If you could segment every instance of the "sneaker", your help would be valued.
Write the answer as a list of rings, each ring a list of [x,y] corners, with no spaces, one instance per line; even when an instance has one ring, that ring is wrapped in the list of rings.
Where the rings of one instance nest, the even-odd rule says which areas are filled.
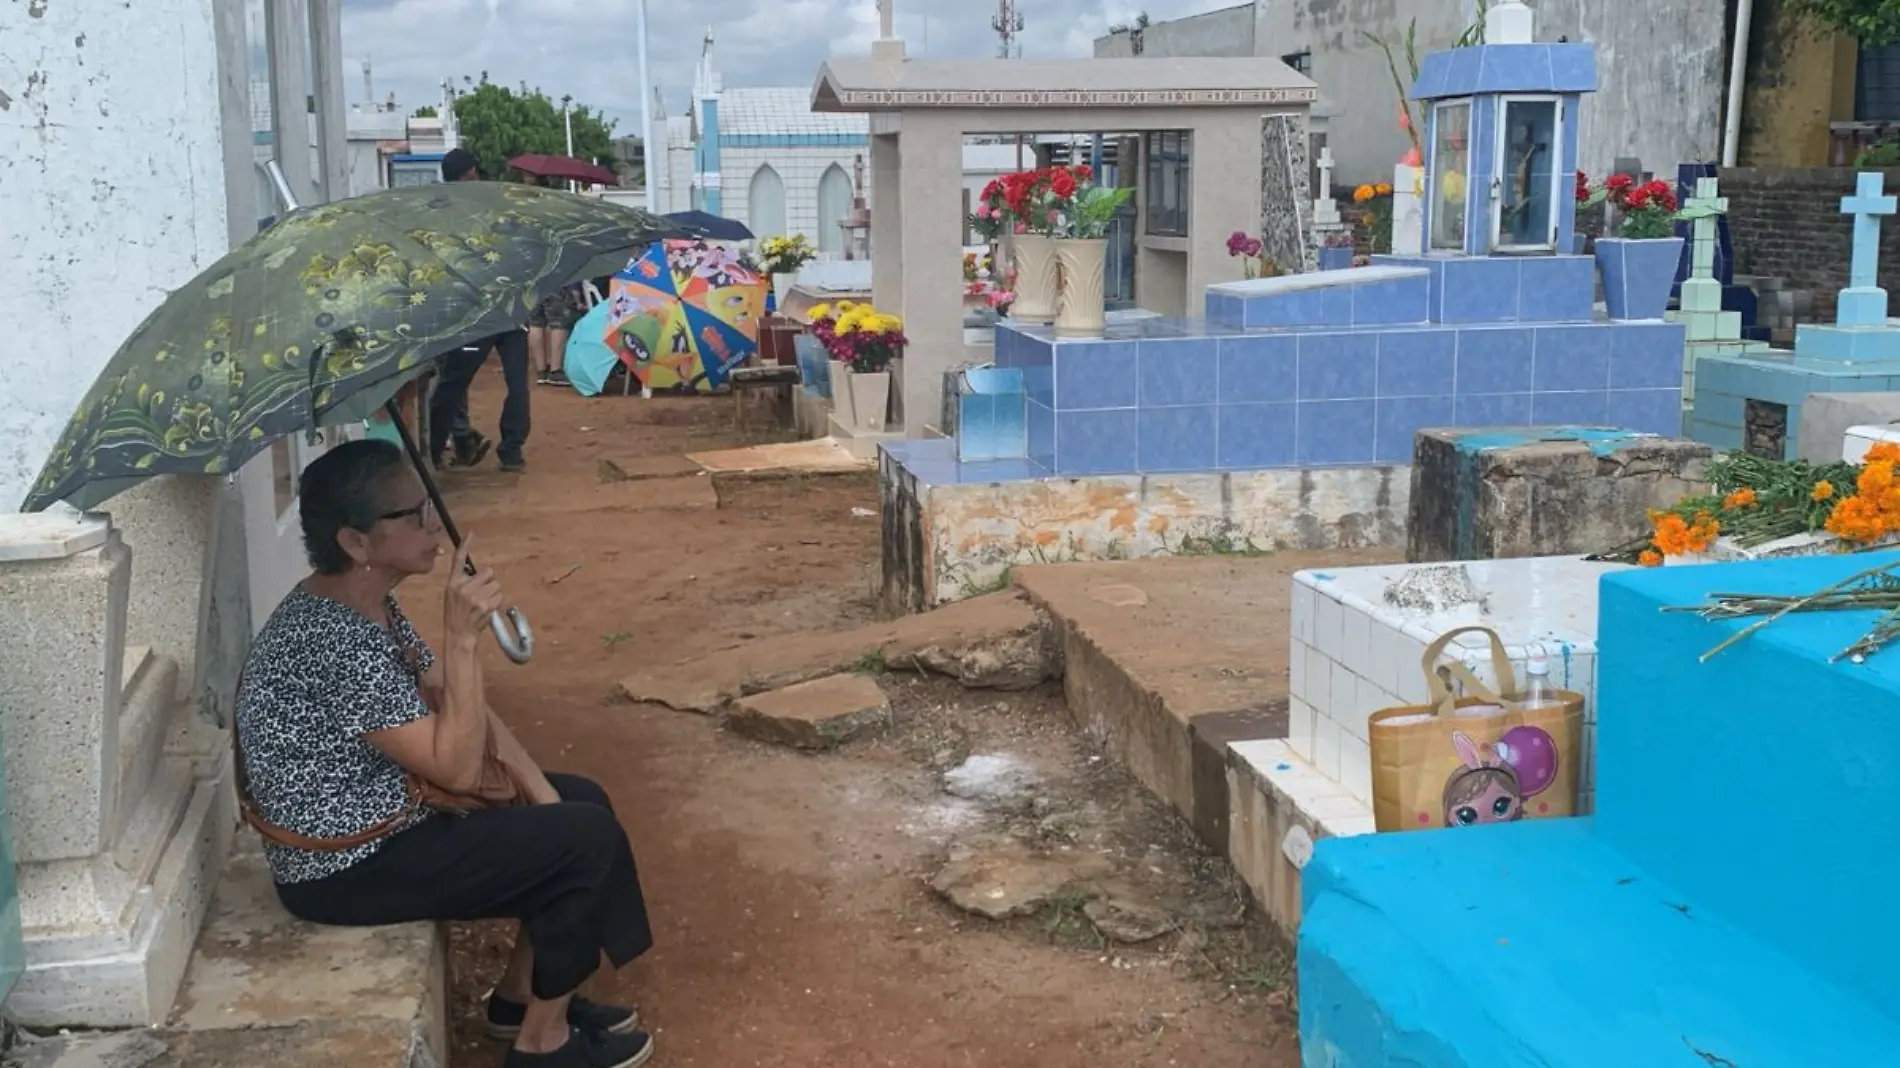
[[[566,375],[564,371],[553,371],[547,377],[547,383],[551,385],[557,386],[572,387],[571,379]]]
[[[637,1030],[621,1035],[587,1032],[575,1027],[570,1033],[568,1042],[560,1048],[548,1053],[531,1053],[512,1048],[502,1061],[502,1068],[638,1068],[652,1058],[655,1046],[653,1040],[646,1032]]]
[[[463,467],[473,467],[478,465],[486,458],[493,446],[492,440],[477,435],[464,442],[456,442],[454,450],[454,466]]]
[[[525,459],[519,456],[502,456],[499,462],[500,469],[505,472],[520,472],[526,469]]]
[[[626,1034],[636,1030],[639,1022],[637,1011],[631,1008],[595,1003],[577,995],[570,1001],[567,1015],[569,1024],[587,1031],[614,1034]],[[527,1007],[492,994],[487,1001],[485,1019],[487,1033],[493,1038],[511,1040],[519,1034]]]

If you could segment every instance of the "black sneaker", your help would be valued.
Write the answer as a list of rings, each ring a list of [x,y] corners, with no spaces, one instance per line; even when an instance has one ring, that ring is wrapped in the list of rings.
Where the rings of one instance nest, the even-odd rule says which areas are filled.
[[[520,456],[502,456],[499,461],[500,469],[505,472],[519,472],[524,471],[526,466],[525,459]]]
[[[550,1053],[530,1053],[515,1049],[509,1050],[502,1063],[502,1068],[638,1068],[650,1059],[655,1049],[653,1040],[646,1032],[637,1030],[621,1035],[598,1033],[591,1034],[578,1028],[571,1030],[568,1042],[560,1048]]]
[[[486,457],[494,445],[491,440],[479,435],[475,435],[465,441],[456,442],[454,450],[454,465],[460,467],[473,467],[479,465]]]
[[[636,1030],[639,1022],[637,1011],[631,1008],[594,1003],[577,995],[570,1001],[567,1016],[569,1024],[587,1031],[614,1034],[626,1034]],[[487,1001],[485,1016],[486,1030],[490,1036],[499,1039],[511,1040],[519,1034],[527,1007],[492,994]]]

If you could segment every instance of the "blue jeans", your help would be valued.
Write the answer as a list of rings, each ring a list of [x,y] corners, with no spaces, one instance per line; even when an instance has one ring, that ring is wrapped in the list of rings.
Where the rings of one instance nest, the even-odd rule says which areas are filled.
[[[490,347],[498,350],[507,390],[500,418],[499,456],[503,461],[520,460],[531,428],[530,404],[529,355],[526,331],[516,330],[474,343],[470,348],[452,352],[441,358],[437,380],[430,403],[431,447],[433,457],[442,456],[452,433],[459,442],[473,434],[467,419],[468,388],[486,360]]]

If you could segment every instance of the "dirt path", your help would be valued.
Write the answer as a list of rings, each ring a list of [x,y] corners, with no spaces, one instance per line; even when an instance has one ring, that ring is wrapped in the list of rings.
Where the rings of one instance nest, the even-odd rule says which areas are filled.
[[[897,716],[891,731],[825,756],[806,756],[733,737],[706,717],[608,700],[614,682],[644,657],[673,662],[755,639],[870,620],[877,531],[875,485],[869,474],[721,485],[717,498],[692,482],[602,485],[598,462],[735,445],[730,400],[579,398],[567,390],[539,388],[526,475],[482,471],[447,479],[450,503],[535,624],[541,640],[532,665],[512,668],[495,652],[488,664],[493,699],[543,764],[599,778],[616,798],[635,846],[655,916],[659,948],[620,975],[596,980],[595,996],[638,1003],[660,1040],[659,1065],[801,1068],[1097,1068],[1102,1065],[1285,1068],[1298,1064],[1282,991],[1284,964],[1240,915],[1233,881],[1117,770],[1084,748],[1065,724],[1059,691],[969,695],[944,682],[886,676]],[[1075,841],[1122,858],[1146,897],[1165,904],[1180,930],[1134,947],[1107,942],[1080,916],[1081,900],[1057,899],[1033,917],[1000,923],[965,915],[927,888],[952,840],[989,832]],[[477,1000],[499,971],[502,930],[484,926],[457,931],[454,955],[455,1068],[498,1066],[500,1050],[474,1033]],[[1029,783],[1013,793],[949,797],[941,772],[971,754],[998,756]],[[476,386],[477,421],[492,427],[500,383],[491,371]],[[424,621],[437,618],[434,583],[405,592]]]

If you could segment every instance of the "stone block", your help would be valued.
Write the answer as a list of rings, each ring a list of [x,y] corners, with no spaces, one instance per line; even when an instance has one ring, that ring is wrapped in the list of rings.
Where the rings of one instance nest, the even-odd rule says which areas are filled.
[[[724,720],[728,729],[758,739],[803,749],[831,749],[848,741],[867,730],[889,722],[890,703],[875,678],[865,673],[833,675],[741,699]]]
[[[1629,541],[1649,528],[1648,510],[1668,507],[1684,496],[1704,491],[1701,466],[1713,453],[1709,445],[1677,438],[1598,428],[1557,427],[1495,430],[1430,429],[1418,432],[1407,526],[1407,558],[1413,562],[1581,554]]]
[[[1853,393],[1812,393],[1803,401],[1796,445],[1796,457],[1816,463],[1828,463],[1841,461],[1843,444],[1847,431],[1854,427],[1900,423],[1900,392],[1857,392]]]
[[[40,559],[0,566],[0,643],[9,653],[0,664],[0,734],[7,746],[7,790],[21,863],[88,858],[108,850],[118,804],[118,726],[124,664],[124,628],[130,591],[131,555],[116,531],[103,530],[96,546],[61,559]]]

